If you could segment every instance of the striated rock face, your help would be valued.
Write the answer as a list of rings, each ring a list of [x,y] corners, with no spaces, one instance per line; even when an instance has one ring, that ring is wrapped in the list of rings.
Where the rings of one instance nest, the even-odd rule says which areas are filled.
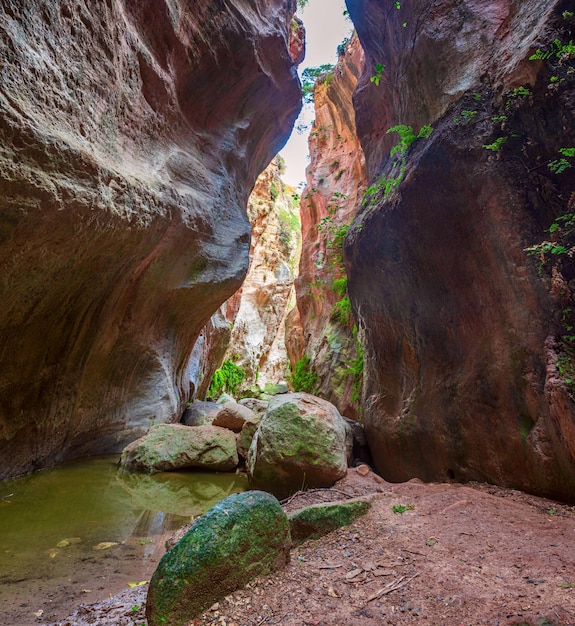
[[[293,307],[295,295],[294,280],[301,249],[301,230],[297,195],[294,189],[284,184],[280,177],[282,165],[281,159],[276,159],[259,177],[248,203],[248,216],[253,228],[249,270],[240,292],[236,296],[239,300],[238,310],[233,320],[230,342],[225,358],[233,359],[245,372],[244,386],[258,384],[263,387],[266,382],[276,383],[285,379],[289,364],[285,344],[285,321],[289,309]]]
[[[361,380],[348,371],[354,360],[358,358],[358,345],[352,332],[353,324],[345,283],[341,244],[366,185],[363,153],[356,135],[352,95],[363,66],[363,52],[358,39],[354,36],[332,72],[317,83],[315,90],[315,121],[309,138],[310,164],[306,171],[307,184],[302,194],[301,211],[303,244],[297,288],[297,312],[290,317],[286,338],[292,366],[305,354],[309,356],[320,385],[313,391],[336,405],[344,415],[356,418],[358,410],[357,391]]]
[[[188,357],[198,333],[219,305],[238,288],[247,270],[250,228],[245,209],[249,192],[257,176],[285,141],[300,107],[298,81],[290,48],[298,50],[291,22],[296,3],[278,0],[193,3],[109,0],[89,6],[77,0],[55,2],[36,0],[24,3],[4,2],[0,8],[0,293],[4,305],[0,311],[0,478],[84,454],[114,451],[146,430],[152,420],[167,421],[179,414],[188,394]]]
[[[561,157],[560,148],[575,145],[575,59],[569,54],[554,54],[545,60],[528,60],[538,46],[547,51],[556,37],[565,43],[573,38],[573,24],[561,14],[569,7],[563,2],[466,1],[462,2],[401,2],[401,9],[383,9],[379,2],[348,0],[349,9],[366,52],[366,69],[355,94],[357,122],[373,189],[346,240],[350,293],[366,349],[364,416],[367,435],[378,469],[387,480],[398,481],[416,476],[426,480],[482,480],[569,499],[575,498],[575,415],[572,384],[573,348],[571,339],[574,266],[568,254],[557,253],[553,264],[540,248],[536,258],[525,250],[541,242],[554,217],[572,211],[573,174],[553,172],[547,164]],[[399,136],[384,133],[397,122],[418,128],[427,123],[435,127],[429,139],[421,138],[391,159],[388,152]],[[374,80],[376,62],[385,65],[378,86]]]

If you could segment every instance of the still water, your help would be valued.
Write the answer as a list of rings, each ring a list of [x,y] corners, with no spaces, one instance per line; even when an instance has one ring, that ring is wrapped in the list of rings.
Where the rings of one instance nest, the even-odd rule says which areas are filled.
[[[106,457],[79,462],[0,483],[0,624],[33,624],[65,617],[61,612],[82,602],[93,602],[148,578],[165,550],[163,544],[171,533],[207,510],[226,496],[247,489],[247,480],[241,475],[223,473],[173,472],[148,475],[121,472],[116,468],[117,457]]]

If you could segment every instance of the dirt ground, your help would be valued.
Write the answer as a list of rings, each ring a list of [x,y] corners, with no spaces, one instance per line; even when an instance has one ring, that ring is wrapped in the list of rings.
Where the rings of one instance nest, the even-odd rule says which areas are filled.
[[[288,511],[317,502],[363,496],[373,500],[369,513],[353,524],[293,549],[290,563],[283,571],[261,578],[221,600],[202,615],[191,621],[189,625],[240,626],[332,626],[425,624],[450,626],[575,625],[575,507],[488,485],[426,484],[416,481],[399,484],[387,483],[373,473],[362,477],[361,470],[354,469],[333,489],[299,493],[284,505]],[[144,610],[146,587],[142,586],[96,604],[81,606],[70,618],[56,623],[60,626],[98,624],[125,626],[145,626]]]

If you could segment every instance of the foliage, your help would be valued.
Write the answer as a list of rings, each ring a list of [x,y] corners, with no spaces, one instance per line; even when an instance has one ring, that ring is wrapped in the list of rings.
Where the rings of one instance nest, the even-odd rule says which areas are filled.
[[[309,0],[297,0],[297,6],[299,10],[303,10],[308,4]]]
[[[270,190],[270,198],[274,203],[277,199],[279,195],[279,191],[275,181],[272,181],[270,185],[269,192]]]
[[[477,111],[469,110],[462,110],[460,114],[460,117],[457,117],[453,120],[457,123],[461,121],[462,120],[467,124],[477,115]]]
[[[397,153],[402,157],[394,161],[392,167],[392,172],[396,172],[395,176],[387,176],[381,175],[377,181],[365,191],[363,199],[363,206],[370,204],[374,204],[377,196],[382,194],[385,199],[392,191],[398,187],[403,178],[406,167],[406,162],[405,155],[408,149],[415,140],[421,138],[428,138],[433,131],[433,127],[429,125],[423,125],[417,134],[411,126],[403,125],[398,125],[388,129],[387,133],[398,133],[400,141],[391,148],[390,155],[393,158]]]
[[[350,296],[346,295],[336,302],[331,312],[331,319],[339,323],[344,326],[349,325],[352,319],[352,311],[351,302],[349,297]]]
[[[506,109],[509,109],[514,100],[521,97],[525,97],[531,95],[531,91],[527,88],[522,86],[515,89],[508,93],[506,103]]]
[[[499,152],[501,149],[503,145],[507,140],[507,137],[500,137],[493,142],[494,143],[488,144],[483,144],[482,148],[495,152]]]
[[[348,45],[349,45],[350,39],[349,37],[345,37],[342,42],[338,45],[336,50],[337,52],[338,57],[340,57],[344,56]]]
[[[314,393],[319,385],[319,378],[310,366],[310,359],[306,354],[302,358],[297,361],[291,376],[291,384],[295,392],[302,391],[300,392]]]
[[[301,227],[298,215],[290,209],[280,209],[278,213],[279,229],[279,241],[284,247],[287,253],[291,250],[294,234],[300,231]]]
[[[230,360],[226,360],[219,369],[216,370],[213,377],[207,394],[209,398],[216,398],[223,393],[228,393],[233,396],[237,395],[239,388],[245,377],[245,373],[243,369]]]
[[[393,512],[397,514],[402,514],[408,510],[412,510],[416,507],[412,504],[407,504],[409,505],[393,505],[392,508]]]
[[[347,292],[347,287],[348,281],[347,276],[343,276],[343,277],[333,280],[332,287],[335,292],[341,297],[345,296]]]
[[[575,46],[572,40],[565,44],[562,43],[560,39],[555,39],[550,46],[548,50],[544,51],[537,49],[535,53],[529,57],[529,60],[546,60],[555,57],[559,59],[568,59],[575,56]]]
[[[319,66],[305,68],[302,73],[302,89],[303,99],[305,103],[309,103],[313,101],[315,86],[320,83],[331,80],[333,76],[333,64],[324,64]]]
[[[379,86],[385,66],[381,63],[377,63],[374,67],[374,71],[375,73],[370,78],[370,82],[374,83],[377,86]]]

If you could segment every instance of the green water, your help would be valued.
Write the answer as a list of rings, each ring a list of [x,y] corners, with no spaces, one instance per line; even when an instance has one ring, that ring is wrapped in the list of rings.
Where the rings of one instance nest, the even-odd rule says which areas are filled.
[[[149,560],[155,564],[164,551],[163,543],[169,534],[232,493],[248,489],[245,477],[234,474],[221,473],[175,472],[147,475],[119,472],[116,467],[117,458],[106,457],[79,462],[0,483],[0,604],[17,601],[10,596],[11,589],[19,594],[17,600],[37,593],[41,581],[59,580],[84,586],[90,584],[90,570],[99,578],[108,580],[114,574],[125,580],[141,580],[144,570],[150,571]]]

